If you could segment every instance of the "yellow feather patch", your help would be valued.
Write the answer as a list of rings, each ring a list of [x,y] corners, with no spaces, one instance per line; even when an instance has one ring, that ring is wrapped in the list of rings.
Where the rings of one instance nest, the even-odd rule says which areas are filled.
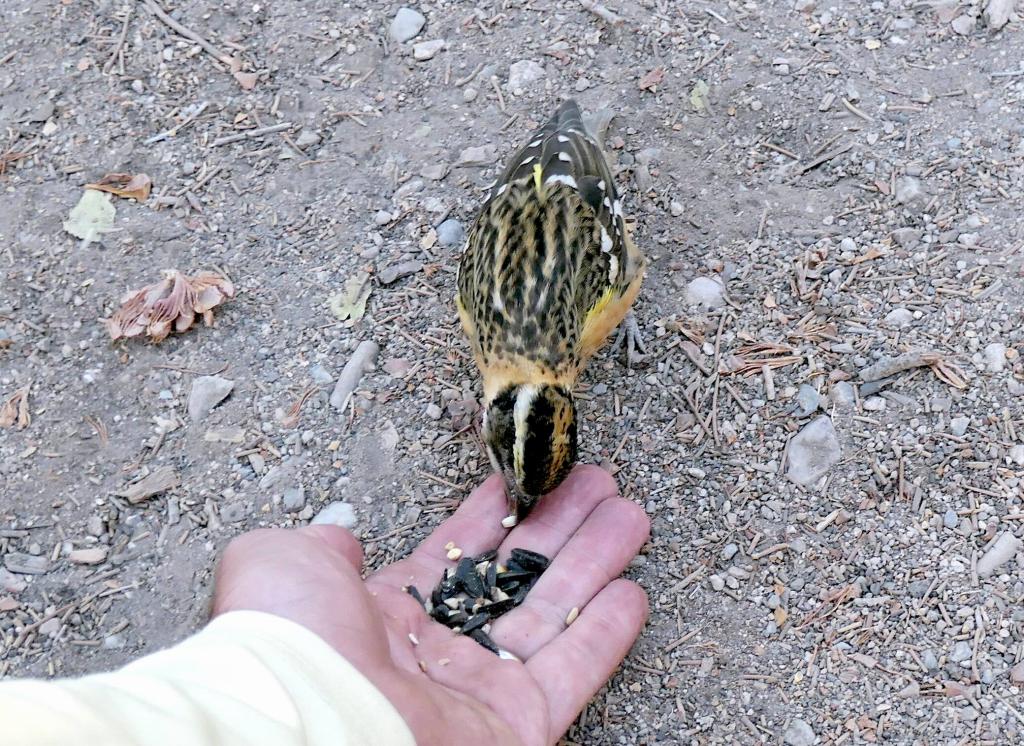
[[[614,289],[609,288],[597,302],[588,312],[584,322],[584,328],[588,327],[593,319],[601,314],[616,295]]]
[[[542,166],[539,164],[535,164],[533,168],[533,174],[534,178],[535,188],[538,194],[540,194],[542,187]]]

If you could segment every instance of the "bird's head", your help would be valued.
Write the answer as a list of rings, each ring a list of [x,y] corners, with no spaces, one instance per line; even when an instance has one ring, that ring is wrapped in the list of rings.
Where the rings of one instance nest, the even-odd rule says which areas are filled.
[[[565,479],[577,459],[577,429],[575,404],[571,393],[566,387],[555,384],[522,384],[506,386],[487,405],[483,420],[483,437],[493,464],[505,477],[510,499],[519,518],[525,517],[539,498],[553,490]]]

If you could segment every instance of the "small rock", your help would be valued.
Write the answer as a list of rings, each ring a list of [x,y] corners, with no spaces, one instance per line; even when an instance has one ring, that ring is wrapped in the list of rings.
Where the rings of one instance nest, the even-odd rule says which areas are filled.
[[[934,671],[938,669],[939,663],[935,653],[930,649],[925,649],[921,654],[921,660],[927,671]]]
[[[187,405],[188,413],[193,422],[197,422],[203,418],[228,396],[234,388],[234,381],[217,376],[200,376],[193,381]]]
[[[365,339],[357,347],[343,369],[333,390],[329,400],[332,407],[342,409],[347,403],[351,395],[355,390],[366,371],[373,365],[379,352],[379,346],[374,342]]]
[[[423,264],[417,260],[412,260],[388,266],[380,271],[377,276],[381,284],[386,285],[390,285],[398,280],[421,271],[423,268]]]
[[[1023,543],[1009,531],[1002,532],[989,549],[978,559],[976,567],[978,575],[982,577],[987,577],[1000,567],[1014,557],[1021,548]]]
[[[958,437],[965,435],[970,424],[970,419],[965,416],[959,416],[951,419],[950,422],[950,430],[952,434]]]
[[[812,13],[816,6],[816,0],[795,0],[794,9],[798,12]]]
[[[814,388],[808,384],[801,384],[796,395],[796,416],[801,418],[810,416],[817,410],[821,402],[821,397]]]
[[[852,253],[856,251],[857,247],[856,243],[854,239],[850,237],[844,237],[840,243],[840,250],[845,253]]]
[[[479,90],[471,86],[467,86],[463,91],[463,98],[464,102],[471,102],[477,98],[479,94]]]
[[[415,60],[420,61],[426,61],[432,59],[440,51],[445,48],[447,42],[443,39],[432,40],[416,43],[413,47],[413,55]]]
[[[792,720],[786,729],[783,735],[784,743],[788,746],[813,746],[816,741],[816,736],[810,725],[801,719],[797,718]]]
[[[426,407],[425,412],[427,417],[433,420],[439,420],[443,414],[443,410],[436,404],[431,402]]]
[[[690,305],[701,305],[711,308],[718,308],[724,305],[724,287],[720,280],[710,277],[702,276],[694,279],[686,287],[686,302]]]
[[[489,145],[475,146],[468,147],[462,150],[459,157],[459,164],[463,166],[490,165],[494,160],[496,156],[496,152],[493,146]]]
[[[9,593],[19,593],[27,587],[27,582],[4,567],[0,567],[0,589]]]
[[[1019,684],[1024,682],[1024,661],[1021,661],[1012,667],[1009,672],[1009,677],[1012,682]]]
[[[286,511],[291,512],[295,512],[302,509],[305,505],[305,491],[302,485],[290,487],[284,491],[282,498],[283,505]]]
[[[995,30],[1001,29],[1008,22],[1016,4],[1017,0],[988,0],[983,12],[983,16],[987,25],[991,28]],[[1020,12],[1024,15],[1024,10]]]
[[[43,555],[34,555],[18,552],[11,552],[4,555],[3,559],[5,568],[13,573],[34,575],[46,573],[49,568],[48,558]]]
[[[104,637],[100,646],[104,649],[113,650],[118,650],[124,648],[126,644],[125,638],[119,634],[114,634]]]
[[[325,384],[333,382],[334,377],[323,365],[316,363],[309,367],[308,371],[311,379],[317,384]]]
[[[957,34],[964,36],[970,35],[973,31],[976,25],[976,18],[969,14],[962,14],[953,20],[950,25]]]
[[[985,366],[987,371],[995,373],[1003,371],[1006,363],[1006,345],[996,342],[987,345],[984,349]]]
[[[931,581],[922,579],[922,580],[911,581],[908,586],[908,591],[913,598],[923,598],[931,586]]]
[[[884,319],[884,324],[892,328],[905,328],[911,325],[914,319],[913,314],[909,309],[903,308],[897,308],[888,313]]]
[[[959,517],[956,511],[952,509],[947,509],[943,515],[943,523],[944,527],[951,530],[956,528],[959,524]]]
[[[350,503],[337,501],[329,504],[320,511],[312,520],[312,524],[337,525],[351,530],[356,526],[356,516],[354,508]]]
[[[920,242],[922,235],[922,231],[914,228],[906,227],[895,230],[892,235],[897,244],[904,248],[913,248]]]
[[[105,525],[103,520],[100,516],[92,515],[87,519],[86,528],[86,532],[91,536],[98,537],[105,533]]]
[[[302,149],[320,144],[321,139],[321,135],[313,130],[303,128],[299,133],[295,140],[297,146]]]
[[[904,176],[899,179],[896,184],[895,196],[898,203],[908,205],[923,199],[925,195],[920,182],[917,178],[910,176]]]
[[[737,553],[739,548],[735,543],[729,543],[722,548],[721,556],[724,561],[728,561],[732,559]]]
[[[408,360],[399,358],[390,358],[384,362],[382,368],[389,376],[400,378],[405,377],[411,368],[411,365]]]
[[[507,89],[516,95],[522,95],[529,87],[546,77],[546,72],[543,66],[534,60],[520,60],[510,65]]]
[[[416,37],[422,30],[426,23],[426,18],[416,10],[406,7],[402,7],[397,12],[389,28],[389,35],[396,42],[403,43]]]
[[[863,407],[866,411],[884,411],[886,407],[886,401],[884,398],[877,396],[871,396],[864,400]]]
[[[955,644],[949,656],[950,661],[959,663],[965,661],[970,660],[972,656],[972,647],[967,641],[961,640]]]
[[[438,242],[442,247],[449,248],[461,247],[466,241],[466,232],[461,222],[455,219],[450,218],[443,221],[436,229],[437,238]]]
[[[425,165],[420,172],[421,177],[435,181],[441,181],[447,173],[448,169],[446,165],[443,163],[436,162]]]
[[[1024,466],[1024,445],[1018,444],[1010,448],[1008,455],[1010,461],[1020,466]]]
[[[99,546],[95,547],[74,550],[70,552],[69,559],[74,563],[92,565],[100,564],[106,560],[108,553],[108,547]]]
[[[802,486],[809,486],[825,475],[840,458],[841,450],[836,431],[830,417],[822,415],[810,422],[791,440],[788,458],[789,463],[787,475],[791,481]]]
[[[855,389],[853,385],[846,381],[839,381],[832,385],[829,394],[831,400],[833,404],[840,408],[850,407],[855,403],[856,399]]]
[[[38,629],[39,634],[49,637],[54,636],[59,632],[62,626],[60,618],[56,617],[52,617],[41,624]]]
[[[674,217],[679,217],[683,215],[685,211],[684,206],[680,202],[673,200],[670,204],[670,214]]]
[[[720,576],[716,574],[710,575],[709,581],[712,587],[716,591],[722,591],[725,587],[725,580]]]

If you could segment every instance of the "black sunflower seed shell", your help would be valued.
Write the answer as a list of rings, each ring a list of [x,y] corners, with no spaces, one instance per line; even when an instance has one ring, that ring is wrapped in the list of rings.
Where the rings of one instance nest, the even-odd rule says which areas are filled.
[[[515,599],[511,597],[504,600],[492,602],[484,607],[484,609],[492,618],[496,618],[515,608],[516,604]]]
[[[484,626],[490,619],[490,615],[485,611],[472,615],[462,626],[462,631],[464,634],[468,634]]]
[[[514,570],[510,569],[505,572],[496,574],[496,586],[507,592],[507,586],[513,583],[530,582],[536,574],[526,570],[518,569]]]
[[[489,635],[481,629],[476,629],[468,634],[471,638],[495,654],[499,654],[499,649]]]
[[[422,606],[426,609],[426,603],[419,591],[414,585],[406,586],[406,592],[411,596]]]
[[[542,554],[524,549],[516,548],[511,550],[511,560],[524,569],[532,571],[539,574],[545,571],[550,563],[549,559]]]
[[[497,555],[497,550],[490,550],[479,555],[473,558],[473,563],[478,564],[482,562],[492,562],[496,559]]]
[[[456,583],[471,597],[476,598],[486,594],[486,588],[483,581],[478,573],[476,569],[475,562],[470,558],[463,558],[457,566],[455,576]]]
[[[430,612],[430,617],[437,621],[447,625],[450,615],[450,609],[442,603],[433,607]]]

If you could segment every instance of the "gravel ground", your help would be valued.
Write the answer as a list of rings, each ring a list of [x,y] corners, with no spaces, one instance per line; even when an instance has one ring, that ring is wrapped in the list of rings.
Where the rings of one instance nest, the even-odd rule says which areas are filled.
[[[0,676],[73,674],[106,669],[182,638],[202,623],[217,551],[246,528],[305,524],[325,508],[365,540],[370,567],[404,554],[488,472],[473,426],[479,389],[453,307],[454,272],[466,227],[501,160],[567,95],[591,111],[614,111],[607,138],[638,240],[652,264],[637,310],[650,342],[646,366],[630,371],[609,354],[595,359],[581,387],[582,460],[604,464],[653,519],[653,538],[629,571],[651,594],[652,620],[621,670],[567,735],[568,743],[1003,744],[1024,741],[1024,497],[1024,333],[1021,322],[1024,254],[1024,23],[1001,13],[1013,2],[608,2],[621,24],[590,1],[436,2],[415,6],[426,22],[388,2],[182,0],[161,20],[155,0],[7,0],[0,5],[0,402],[20,397],[32,422],[0,430]],[[215,310],[216,323],[154,343],[110,340],[104,325],[125,291],[158,281],[161,268],[218,270],[233,279],[238,295]],[[144,204],[116,197],[113,229],[87,242],[61,229],[86,184],[113,172],[146,173],[155,186]],[[373,363],[348,397],[330,394],[361,341]],[[345,302],[369,291],[365,314]]]

